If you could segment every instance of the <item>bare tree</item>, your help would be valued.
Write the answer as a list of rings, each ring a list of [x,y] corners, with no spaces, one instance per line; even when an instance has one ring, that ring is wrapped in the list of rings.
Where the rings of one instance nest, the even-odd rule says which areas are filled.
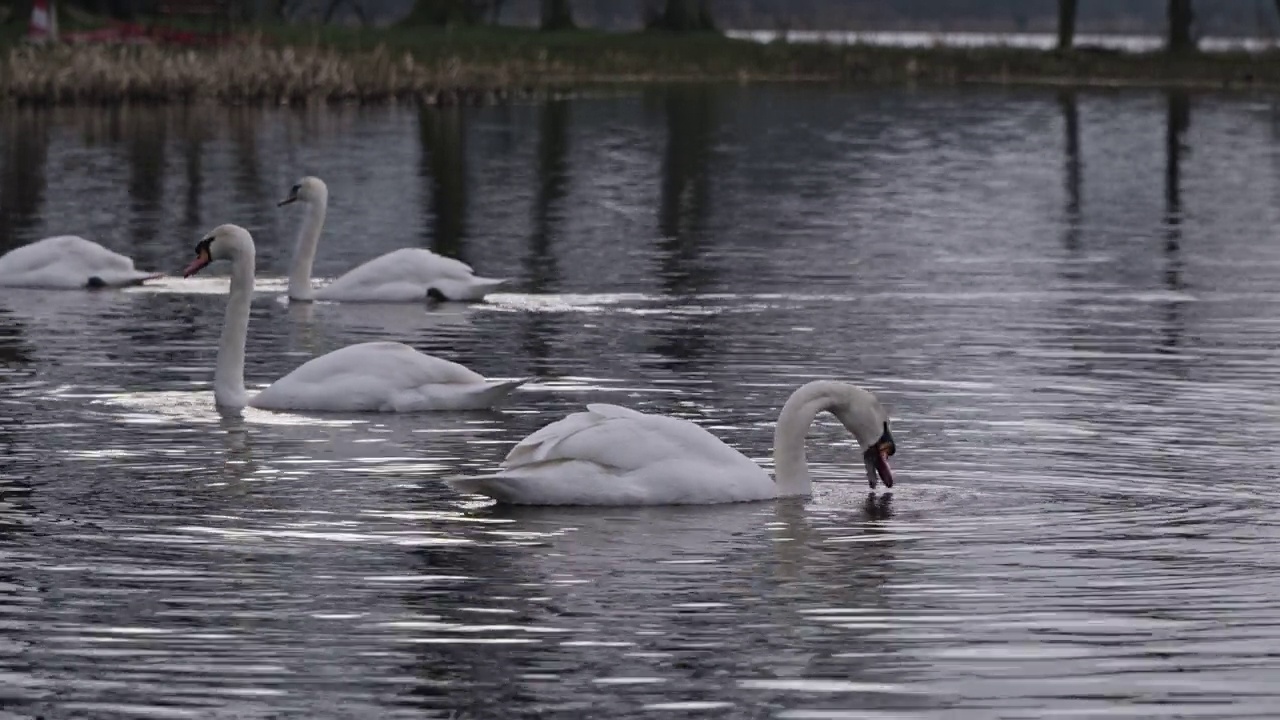
[[[363,26],[368,26],[371,22],[362,0],[329,0],[323,15],[323,22],[326,24],[330,23],[338,10],[344,5],[348,6]]]
[[[479,0],[415,0],[414,7],[403,23],[413,25],[475,25],[483,21],[487,4]]]
[[[1191,0],[1168,0],[1168,51],[1172,53],[1180,53],[1193,52],[1196,48],[1196,44],[1192,34],[1192,26],[1194,19]]]
[[[648,28],[667,30],[677,32],[710,32],[716,29],[710,12],[708,0],[665,0],[662,12],[654,14],[647,22]]]
[[[6,0],[2,5],[8,8],[9,12],[4,19],[4,24],[17,24],[26,25],[29,21],[33,5],[33,0]]]
[[[551,31],[575,29],[575,25],[569,0],[541,0],[541,29]]]
[[[1077,7],[1077,0],[1058,0],[1058,9],[1057,47],[1060,52],[1070,50],[1073,46],[1075,32]]]

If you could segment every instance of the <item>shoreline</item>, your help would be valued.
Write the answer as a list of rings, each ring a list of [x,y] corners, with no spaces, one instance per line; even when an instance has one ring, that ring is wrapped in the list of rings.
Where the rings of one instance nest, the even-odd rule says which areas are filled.
[[[283,28],[235,36],[233,43],[211,48],[170,47],[154,45],[58,45],[46,47],[9,43],[0,57],[0,102],[23,105],[184,104],[209,101],[231,105],[313,105],[339,103],[417,102],[429,105],[490,104],[539,94],[607,85],[626,86],[672,83],[829,84],[840,86],[990,86],[1280,91],[1280,51],[1213,53],[1173,56],[1163,53],[1118,53],[1084,49],[1067,53],[1007,47],[969,48],[903,48],[868,45],[766,44],[717,36],[678,36],[648,33],[610,34],[585,31],[546,34],[525,30],[494,28],[459,31],[406,28],[361,31],[336,28]]]

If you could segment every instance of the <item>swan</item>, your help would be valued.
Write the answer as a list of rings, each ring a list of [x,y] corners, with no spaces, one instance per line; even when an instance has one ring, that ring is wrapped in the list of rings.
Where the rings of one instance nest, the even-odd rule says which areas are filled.
[[[214,383],[215,405],[232,409],[251,407],[276,410],[359,412],[364,411],[401,412],[492,408],[527,380],[491,381],[459,364],[424,354],[399,342],[370,342],[348,346],[308,361],[252,397],[247,394],[243,376],[247,329],[254,286],[255,249],[251,234],[239,225],[221,225],[197,243],[194,260],[183,272],[187,278],[218,259],[232,262],[229,300],[219,347]]]
[[[319,178],[309,176],[301,179],[278,206],[301,202],[307,206],[299,233],[289,280],[288,296],[291,301],[393,302],[452,301],[478,301],[507,280],[476,276],[468,264],[419,248],[404,248],[390,252],[360,265],[319,289],[313,289],[311,282],[312,267],[327,208],[328,192],[326,184]]]
[[[92,289],[138,285],[146,280],[158,278],[163,275],[136,270],[132,259],[79,236],[66,235],[46,238],[14,249],[0,257],[0,286],[7,287],[50,289]]]
[[[588,404],[586,412],[574,413],[539,429],[513,447],[495,474],[448,478],[445,482],[457,491],[488,496],[501,503],[529,505],[659,505],[728,503],[810,495],[811,485],[804,448],[807,431],[818,412],[829,411],[852,433],[861,448],[869,485],[875,490],[878,478],[891,488],[894,480],[887,460],[896,450],[886,411],[871,392],[843,382],[817,379],[798,388],[783,405],[774,435],[775,480],[757,464],[689,420],[644,413],[611,404]]]

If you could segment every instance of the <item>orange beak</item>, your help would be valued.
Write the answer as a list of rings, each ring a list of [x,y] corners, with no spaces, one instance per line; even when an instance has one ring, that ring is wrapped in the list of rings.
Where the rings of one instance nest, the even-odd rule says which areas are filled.
[[[186,267],[182,274],[184,278],[190,277],[206,266],[211,263],[212,259],[207,252],[201,251],[193,262]]]

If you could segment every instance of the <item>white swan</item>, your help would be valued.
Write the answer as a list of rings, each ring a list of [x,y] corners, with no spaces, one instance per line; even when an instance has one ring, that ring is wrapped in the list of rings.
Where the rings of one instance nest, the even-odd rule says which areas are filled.
[[[468,264],[419,248],[404,248],[390,252],[360,265],[319,289],[313,289],[311,282],[312,267],[327,208],[328,192],[326,184],[317,177],[305,177],[292,187],[288,197],[280,202],[279,207],[299,201],[307,206],[299,233],[289,281],[288,298],[297,301],[388,302],[457,301],[478,301],[507,280],[476,276]]]
[[[510,451],[497,474],[451,478],[445,481],[456,490],[488,496],[502,503],[533,505],[654,505],[727,503],[809,495],[812,487],[803,446],[808,429],[818,412],[830,411],[855,437],[862,451],[868,481],[874,490],[878,477],[890,488],[894,481],[886,458],[896,452],[887,414],[872,392],[841,382],[820,380],[805,384],[792,394],[782,409],[774,434],[775,479],[752,461],[691,421],[644,413],[609,404],[590,404],[586,412],[574,413],[531,434]]]
[[[16,248],[0,257],[0,286],[5,287],[52,289],[91,289],[137,285],[148,279],[160,278],[162,274],[145,272],[135,269],[133,260],[81,237],[68,235],[47,238]]]
[[[400,412],[492,408],[526,380],[491,381],[461,365],[419,352],[399,342],[371,342],[349,346],[310,360],[252,397],[247,394],[243,379],[246,339],[255,274],[255,248],[251,235],[239,226],[229,224],[218,227],[196,245],[196,259],[183,271],[187,278],[215,260],[231,260],[232,267],[228,305],[220,342],[215,377],[215,404],[230,408],[256,407],[262,409],[348,412],[367,411]]]

